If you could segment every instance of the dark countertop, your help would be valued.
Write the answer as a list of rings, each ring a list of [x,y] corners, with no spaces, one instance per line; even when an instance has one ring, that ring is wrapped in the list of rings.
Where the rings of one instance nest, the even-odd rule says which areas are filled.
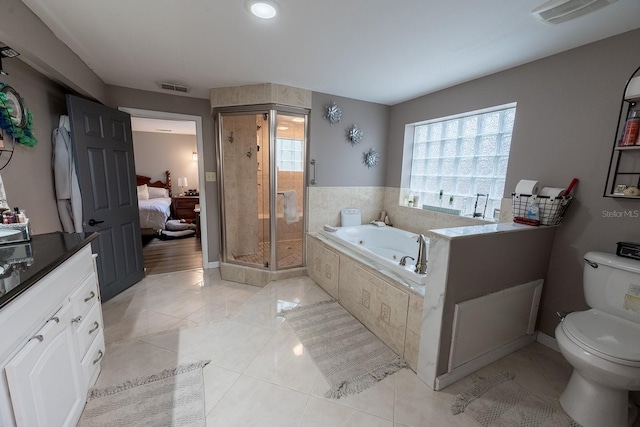
[[[45,234],[34,235],[29,242],[0,245],[0,310],[80,250],[99,235],[95,233],[68,233],[57,232]]]

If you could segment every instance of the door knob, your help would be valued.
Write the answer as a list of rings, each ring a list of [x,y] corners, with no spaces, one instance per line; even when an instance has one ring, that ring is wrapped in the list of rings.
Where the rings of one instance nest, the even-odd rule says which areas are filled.
[[[98,224],[105,222],[103,221],[97,221],[93,219],[91,219],[88,221],[88,225],[90,226],[94,226]]]

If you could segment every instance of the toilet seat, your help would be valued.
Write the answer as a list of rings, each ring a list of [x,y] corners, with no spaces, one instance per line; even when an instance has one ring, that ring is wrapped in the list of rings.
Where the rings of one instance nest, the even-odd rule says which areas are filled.
[[[562,327],[567,336],[577,344],[604,359],[627,366],[640,367],[640,325],[618,317],[592,309],[587,311],[575,312],[568,314],[562,323]]]

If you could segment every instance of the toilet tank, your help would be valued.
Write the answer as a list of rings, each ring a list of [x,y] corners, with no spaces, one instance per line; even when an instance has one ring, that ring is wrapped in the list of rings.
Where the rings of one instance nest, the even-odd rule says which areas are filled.
[[[640,324],[640,260],[636,260],[622,257],[610,253],[598,252],[588,252],[585,256],[583,284],[586,302],[591,307]]]

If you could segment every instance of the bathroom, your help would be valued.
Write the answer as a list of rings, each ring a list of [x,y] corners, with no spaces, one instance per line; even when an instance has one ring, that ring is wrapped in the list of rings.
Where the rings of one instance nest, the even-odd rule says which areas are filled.
[[[638,209],[637,201],[602,199],[607,160],[613,136],[613,128],[624,82],[637,63],[627,52],[637,46],[640,32],[634,31],[571,51],[443,90],[429,95],[390,106],[365,102],[318,92],[313,92],[312,118],[309,123],[311,143],[309,157],[315,159],[317,186],[308,187],[307,227],[309,231],[318,230],[325,223],[338,224],[340,207],[360,207],[364,222],[377,219],[382,209],[387,211],[394,225],[417,231],[467,224],[468,219],[433,213],[399,206],[403,152],[404,126],[408,123],[514,101],[518,101],[518,116],[505,188],[507,192],[522,178],[535,178],[548,185],[561,186],[577,175],[581,180],[574,203],[556,235],[546,279],[539,316],[538,330],[552,338],[558,321],[556,311],[582,310],[586,307],[582,287],[582,257],[588,250],[615,251],[615,242],[623,240],[640,241],[637,219],[631,217],[613,218],[602,213]],[[52,186],[48,176],[36,175],[37,179],[29,179],[19,172],[34,164],[33,170],[46,170],[51,157],[35,151],[25,151],[3,175],[9,188],[25,188],[23,194],[11,194],[17,204],[38,207],[30,209],[38,232],[54,230],[56,226],[49,212],[56,210],[46,189]],[[205,120],[205,171],[216,171],[209,100],[199,100],[188,106],[178,106],[182,112],[201,115]],[[356,124],[364,130],[364,140],[354,147],[344,138],[344,126],[328,126],[319,113],[333,100],[344,110],[344,125]],[[207,181],[203,187],[211,195],[208,222],[211,232],[209,266],[218,262],[218,228],[216,182]],[[168,101],[141,101],[139,96],[124,88],[110,86],[109,103],[114,106],[129,105],[160,110]],[[32,88],[24,93],[41,117],[46,117],[47,98],[37,93],[39,86],[27,81]],[[362,154],[372,147],[381,153],[380,163],[371,169],[362,164]],[[25,86],[22,72],[13,72],[14,84]],[[42,136],[47,134],[46,119],[36,123]],[[41,202],[33,206],[34,198]],[[525,261],[528,254],[520,254]],[[588,104],[589,108],[575,107]]]

